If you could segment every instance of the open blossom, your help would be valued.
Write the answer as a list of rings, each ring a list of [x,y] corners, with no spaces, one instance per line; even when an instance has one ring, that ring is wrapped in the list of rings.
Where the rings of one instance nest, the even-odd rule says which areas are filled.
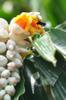
[[[21,45],[26,44],[27,47],[28,43],[25,39],[29,37],[29,36],[33,36],[34,34],[38,33],[42,34],[44,31],[43,27],[41,27],[43,26],[38,23],[42,21],[40,14],[41,13],[36,12],[26,13],[24,12],[19,15],[13,18],[11,22],[9,27],[10,33],[9,35],[10,37],[11,38],[17,42],[18,43],[23,44]]]

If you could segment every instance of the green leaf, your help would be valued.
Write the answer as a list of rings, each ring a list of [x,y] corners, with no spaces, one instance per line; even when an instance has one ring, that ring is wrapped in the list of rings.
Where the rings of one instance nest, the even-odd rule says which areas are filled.
[[[16,86],[16,92],[12,100],[19,100],[19,97],[23,95],[25,93],[24,80],[21,79],[20,83]]]
[[[51,92],[52,90],[52,94],[53,94],[55,99],[58,100],[66,100],[66,80],[65,82],[66,77],[66,73],[63,73],[59,78],[57,82],[53,88],[52,86]]]
[[[63,31],[66,31],[66,21],[61,24],[56,26],[56,27],[54,28],[59,29]]]
[[[26,90],[24,95],[26,99],[27,100],[28,97],[28,100],[36,100],[36,99],[40,100],[44,100],[45,97],[45,100],[49,100],[48,99],[47,95],[41,83],[40,77],[37,78],[37,76],[35,78],[35,73],[37,75],[36,72],[37,71],[39,70],[35,70],[37,69],[33,66],[35,65],[30,61],[31,60],[27,58],[27,59],[24,60],[24,71],[25,85],[25,90]],[[31,81],[31,78],[32,76],[35,81],[34,85],[33,84],[34,81]],[[33,92],[34,89],[34,94]],[[33,90],[32,91],[32,89],[33,89]]]
[[[55,56],[55,51],[56,51],[53,43],[52,42],[50,37],[48,33],[45,33],[43,36],[38,39],[36,39],[33,43],[33,45],[38,53],[45,59],[50,62],[52,62],[55,66],[56,64],[56,60],[54,56]]]
[[[57,57],[56,58],[57,58],[58,62],[57,62],[56,67],[54,67],[53,64],[48,62],[48,61],[45,60],[43,58],[38,55],[38,56],[35,56],[32,58],[29,56],[26,61],[27,61],[27,63],[25,62],[25,66],[27,66],[27,64],[30,69],[33,69],[32,71],[35,69],[35,72],[36,70],[39,71],[42,76],[45,77],[48,82],[51,86],[54,86],[57,81],[60,75],[62,74],[62,70],[61,67],[63,66],[64,63],[64,60],[63,57],[59,53],[58,54],[56,53],[56,55]],[[58,58],[57,57],[58,57]],[[31,58],[31,59],[30,58]],[[61,63],[60,63],[61,62]],[[30,66],[29,66],[30,65]]]
[[[50,85],[50,89],[51,89],[53,93],[51,94],[53,94],[52,97],[55,98],[51,100],[56,100],[54,99],[59,100],[65,100],[66,98],[66,80],[65,82],[66,77],[66,73],[65,66],[66,68],[66,63],[62,56],[58,53],[56,53],[56,57],[58,61],[56,67],[52,67],[54,66],[48,62],[44,60],[40,57],[34,57],[35,62],[34,63],[35,67],[39,70],[40,74],[43,76],[43,80],[45,76],[45,80],[43,81],[47,80],[48,83],[45,83],[45,87],[47,84]]]
[[[26,85],[27,91],[29,97],[27,98],[31,98],[28,100],[35,100],[34,97],[34,96],[38,94],[35,94],[32,96],[32,94],[31,95],[30,93],[33,93],[32,92],[31,88],[30,91],[28,86],[30,86],[32,89],[31,84],[31,80],[30,82],[31,76],[33,76],[36,71],[40,73],[40,76],[42,76],[41,81],[45,91],[47,93],[47,97],[49,97],[49,100],[65,100],[66,98],[66,81],[65,83],[66,75],[66,62],[63,57],[60,53],[56,52],[56,56],[55,54],[57,61],[56,67],[53,67],[53,64],[45,60],[39,55],[35,56],[36,55],[32,56],[32,55],[27,57],[24,62],[24,69],[25,67],[24,71],[26,72],[23,72],[27,74],[25,74],[25,78],[26,76],[25,81],[27,80],[27,82],[25,83],[27,86]],[[38,86],[38,93],[39,95],[35,98],[37,99],[42,100],[44,99],[40,99],[38,98],[43,98],[40,96],[42,96],[41,94],[43,94],[43,90],[41,93],[40,95],[40,91],[39,93],[40,88]],[[34,93],[35,93],[35,86],[34,88]],[[36,82],[37,82],[37,81],[35,78]],[[27,96],[26,93],[25,95]],[[30,94],[30,95],[30,97],[29,95],[29,93]]]
[[[50,35],[55,47],[62,55],[66,56],[66,32],[62,30],[58,29],[51,29],[50,31]]]
[[[54,66],[50,63],[44,60],[40,57],[34,57],[35,63],[34,64],[35,68],[37,68],[39,72],[40,72],[43,77],[45,77],[49,84],[49,85],[54,86],[62,72],[61,68],[57,66],[59,65],[56,65],[56,67],[52,67]]]

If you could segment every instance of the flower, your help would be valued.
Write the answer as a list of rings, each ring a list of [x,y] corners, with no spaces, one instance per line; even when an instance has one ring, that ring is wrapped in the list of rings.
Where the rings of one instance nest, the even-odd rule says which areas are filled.
[[[9,33],[10,31],[9,36],[9,38],[15,41],[18,46],[26,48],[28,47],[28,49],[31,45],[31,44],[27,39],[28,37],[32,37],[33,35],[37,33],[42,34],[44,33],[44,29],[42,25],[39,23],[42,22],[42,19],[39,12],[28,12],[30,13],[26,12],[21,13],[20,15],[18,15],[11,20],[9,27]]]
[[[24,12],[14,18],[15,23],[18,25],[27,32],[31,33],[30,34],[30,36],[31,36],[37,32],[42,33],[43,33],[43,27],[39,24],[37,23],[40,22],[42,20],[40,16],[39,18],[39,14],[41,13],[36,12],[28,13]]]

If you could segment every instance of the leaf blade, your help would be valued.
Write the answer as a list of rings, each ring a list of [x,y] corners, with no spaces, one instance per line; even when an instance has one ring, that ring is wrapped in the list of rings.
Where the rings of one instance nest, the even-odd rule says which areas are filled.
[[[24,80],[21,80],[19,84],[17,85],[16,89],[16,93],[13,98],[13,100],[19,100],[19,97],[23,95],[25,93]]]

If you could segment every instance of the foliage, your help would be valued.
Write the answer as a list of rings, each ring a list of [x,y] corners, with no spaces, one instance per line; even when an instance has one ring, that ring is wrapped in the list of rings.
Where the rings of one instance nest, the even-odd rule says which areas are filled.
[[[48,59],[50,52],[53,54],[53,51],[48,52],[50,51],[49,46],[52,47],[50,46],[52,45],[47,45],[47,49],[45,45],[42,45],[44,43],[46,43],[46,41],[45,36],[44,38],[45,34],[44,36],[40,37],[33,42],[35,42],[33,45],[37,51],[33,50],[33,55],[28,56],[24,61],[24,77],[27,83],[24,84],[26,84],[26,92],[24,96],[25,100],[34,100],[40,98],[39,100],[44,100],[45,97],[45,100],[65,100],[66,98],[66,80],[65,82],[66,76],[66,57],[65,59],[66,55],[66,35],[65,26],[66,26],[64,22],[63,24],[58,26],[55,28],[49,29],[51,30],[47,32],[49,33],[45,35],[47,35],[49,34],[51,38],[50,38],[53,44],[53,48],[57,49],[55,51],[55,55],[53,55],[57,61],[56,64],[56,66],[54,66],[52,62],[49,60]],[[35,87],[39,87],[38,88],[39,95],[37,94],[36,93]],[[38,48],[40,49],[36,49],[37,47],[35,45],[36,42],[38,44]],[[27,87],[31,87],[30,90]],[[50,54],[50,59],[52,59],[51,56]],[[31,79],[35,80],[33,81],[33,83]],[[47,44],[49,44],[49,43],[48,41]],[[46,56],[45,55],[44,53],[46,53]],[[40,38],[44,37],[43,38],[43,39]],[[46,52],[44,51],[45,49],[46,51]],[[37,54],[38,51],[39,54]],[[41,41],[40,43],[38,42]],[[34,93],[33,95],[31,94]],[[47,39],[49,39],[48,37]],[[41,44],[41,46],[39,45]],[[42,53],[41,51],[42,49]],[[46,57],[47,56],[47,59]],[[27,98],[29,99],[26,99]]]

